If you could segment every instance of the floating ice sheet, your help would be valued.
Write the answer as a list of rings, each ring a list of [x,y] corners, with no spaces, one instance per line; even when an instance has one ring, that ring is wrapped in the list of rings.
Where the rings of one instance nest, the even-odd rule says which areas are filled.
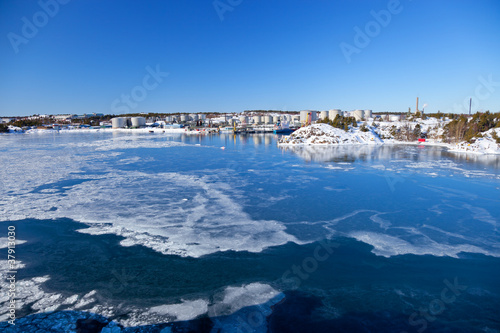
[[[0,222],[30,218],[45,219],[68,218],[87,223],[90,227],[81,231],[91,234],[113,233],[124,237],[122,246],[143,245],[162,253],[196,257],[220,251],[244,251],[259,252],[266,248],[291,242],[310,242],[318,239],[302,239],[287,228],[287,223],[274,219],[253,218],[245,209],[245,190],[237,184],[251,184],[258,194],[262,204],[253,205],[260,209],[294,200],[291,191],[271,194],[263,188],[271,182],[275,188],[283,184],[293,184],[295,190],[308,191],[317,183],[327,192],[350,196],[354,186],[333,186],[320,178],[321,172],[341,174],[354,168],[356,175],[363,173],[408,178],[414,173],[436,177],[453,173],[481,177],[490,177],[486,170],[464,167],[461,163],[443,157],[443,153],[437,150],[422,153],[415,147],[394,148],[389,146],[375,147],[370,146],[329,148],[323,147],[304,147],[291,149],[299,154],[305,153],[308,159],[321,161],[320,166],[266,161],[266,156],[254,155],[251,166],[268,165],[243,176],[227,168],[213,169],[202,165],[194,171],[167,172],[158,170],[141,171],[141,163],[150,158],[151,163],[158,163],[149,155],[133,154],[129,155],[119,150],[158,147],[160,152],[167,153],[171,147],[189,146],[189,151],[207,148],[175,141],[167,136],[127,135],[93,137],[88,134],[48,140],[19,136],[8,138],[0,153],[2,160],[10,167],[1,169]],[[494,215],[479,204],[470,202],[479,198],[477,194],[427,183],[422,185],[422,191],[429,191],[441,195],[440,201],[434,203],[429,213],[441,212],[441,218],[459,209],[485,229],[481,237],[462,239],[462,244],[477,252],[497,255],[493,245],[498,238],[496,230],[498,222]],[[353,211],[340,218],[332,211],[331,220],[314,222],[318,228],[324,228],[324,235],[346,235],[352,232],[366,231],[398,238],[414,247],[415,253],[422,252],[414,240],[394,231],[405,226],[404,219],[395,217],[382,206],[376,211],[353,205]],[[428,224],[450,233],[466,235],[476,226],[469,224],[456,229],[432,224]],[[457,208],[447,208],[442,204],[446,199],[468,198]],[[422,229],[426,237],[436,241],[436,234]],[[436,252],[456,255],[456,251],[440,250]],[[292,223],[308,225],[309,221],[295,221]],[[489,235],[483,224],[493,229]],[[238,169],[238,160],[231,165]],[[392,253],[403,253],[397,249]],[[246,165],[242,170],[250,170]]]

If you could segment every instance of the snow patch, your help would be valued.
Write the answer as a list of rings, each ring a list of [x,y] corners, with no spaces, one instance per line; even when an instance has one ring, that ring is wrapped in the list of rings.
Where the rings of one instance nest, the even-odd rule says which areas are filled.
[[[172,316],[177,320],[184,321],[193,319],[203,314],[207,313],[208,309],[208,300],[199,299],[198,300],[188,301],[184,301],[178,304],[163,305],[150,308],[147,313],[157,314],[165,316]]]
[[[7,237],[0,237],[0,249],[3,249],[8,247],[8,243],[10,242]],[[15,245],[17,246],[25,243],[28,241],[15,239]]]
[[[299,129],[290,135],[282,137],[278,142],[279,145],[342,145],[349,144],[362,145],[366,144],[371,145],[382,144],[383,142],[375,132],[371,128],[366,132],[361,131],[359,128],[350,128],[347,132],[341,129],[335,128],[327,124],[313,124]]]
[[[427,238],[426,241],[421,244],[412,244],[400,238],[386,234],[364,231],[356,231],[348,234],[349,236],[358,240],[359,241],[372,245],[374,248],[372,252],[380,256],[388,257],[407,254],[421,255],[448,256],[457,258],[459,252],[467,252],[498,256],[476,246],[467,244],[450,245],[438,243]]]
[[[500,135],[500,128],[494,128],[482,133],[483,137],[482,138],[478,138],[472,143],[465,142],[461,142],[455,145],[450,145],[450,151],[457,152],[465,153],[484,154],[493,154],[495,155],[500,154],[500,145],[492,136],[493,132],[495,132],[498,138]]]
[[[281,293],[266,284],[258,283],[252,283],[248,285],[239,287],[227,287],[221,295],[222,299],[215,303],[210,309],[210,316],[214,317],[215,316],[228,315],[233,313],[242,308],[266,303],[280,294]]]

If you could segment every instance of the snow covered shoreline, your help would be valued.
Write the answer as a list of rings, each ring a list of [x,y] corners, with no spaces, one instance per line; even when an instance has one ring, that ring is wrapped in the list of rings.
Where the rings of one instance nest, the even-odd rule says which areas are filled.
[[[29,134],[34,134],[57,133],[63,134],[70,133],[126,133],[167,133],[190,134],[200,134],[200,131],[190,131],[183,128],[174,128],[170,129],[156,128],[147,128],[127,129],[121,128],[117,129],[105,128],[100,128],[98,129],[71,129],[49,130],[43,130],[35,129],[29,130],[24,133]]]
[[[314,124],[300,129],[288,136],[281,137],[278,142],[278,146],[292,146],[309,145],[320,146],[343,145],[406,145],[439,146],[446,148],[451,152],[456,153],[467,153],[485,155],[500,155],[500,146],[493,137],[494,130],[500,137],[500,128],[492,129],[483,133],[483,137],[477,139],[474,143],[462,142],[455,144],[445,143],[435,137],[443,133],[441,128],[432,127],[436,122],[425,121],[421,124],[422,130],[429,134],[435,138],[428,139],[424,142],[396,140],[390,136],[389,126],[394,126],[399,127],[400,123],[388,122],[381,122],[377,123],[378,127],[367,126],[365,123],[366,132],[361,131],[361,127],[351,128],[347,132],[343,130],[333,127],[327,124]],[[155,133],[196,135],[209,133],[206,131],[200,131],[186,130],[185,128],[171,129],[154,128],[122,129],[100,128],[98,129],[86,128],[84,129],[71,129],[49,130],[33,129],[26,131],[12,131],[9,133],[0,133],[0,135],[19,134],[39,135],[52,134],[104,133],[123,133],[136,134]]]
[[[282,137],[278,142],[278,146],[299,146],[303,145],[324,146],[349,145],[380,145],[384,144],[395,145],[411,145],[434,146],[440,146],[446,148],[451,152],[458,153],[490,154],[495,155],[500,155],[500,146],[492,136],[493,131],[496,131],[497,135],[500,134],[500,129],[492,129],[484,133],[483,137],[477,139],[474,143],[462,142],[455,144],[448,144],[436,139],[427,140],[423,142],[413,141],[400,141],[393,138],[387,138],[383,139],[379,136],[379,132],[383,137],[386,131],[381,131],[371,126],[364,126],[365,131],[361,131],[361,127],[352,127],[347,131],[333,127],[327,124],[321,123],[301,128],[290,135]]]
[[[495,132],[497,136],[500,135],[500,128],[495,128],[482,133],[483,137],[477,139],[472,143],[465,142],[461,142],[455,145],[449,145],[450,152],[464,153],[485,154],[500,155],[500,146],[493,137],[493,133]]]
[[[133,134],[142,133],[166,133],[189,134],[198,134],[209,133],[206,131],[190,130],[186,128],[154,128],[150,127],[140,128],[115,128],[117,129],[109,128],[84,128],[62,129],[31,129],[24,131],[20,128],[11,127],[9,133],[0,133],[0,135],[19,134],[69,134],[88,133],[135,133]]]
[[[359,144],[370,144],[374,145],[383,143],[382,139],[371,129],[365,132],[362,131],[358,128],[350,128],[347,132],[341,129],[335,128],[327,124],[314,124],[309,126],[301,128],[290,135],[282,137],[278,142],[278,145],[298,145],[302,144],[311,145]]]

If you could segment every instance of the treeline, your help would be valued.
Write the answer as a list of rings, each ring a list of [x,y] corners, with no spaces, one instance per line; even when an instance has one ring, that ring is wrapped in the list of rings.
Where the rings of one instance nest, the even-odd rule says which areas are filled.
[[[0,133],[4,133],[9,132],[8,125],[1,123],[0,126]]]
[[[399,141],[414,141],[425,136],[422,135],[421,126],[420,124],[416,124],[413,128],[411,127],[410,123],[406,123],[401,127],[397,128],[394,124],[391,128],[390,131],[391,136],[395,139]]]
[[[22,127],[33,126],[43,126],[44,124],[48,124],[52,123],[52,119],[48,118],[38,118],[34,119],[19,119],[12,122],[10,124],[14,126],[22,128]]]
[[[483,113],[476,113],[470,120],[464,115],[460,115],[458,116],[444,127],[443,140],[448,143],[455,143],[463,141],[466,141],[470,143],[474,142],[476,138],[482,137],[481,133],[487,131],[492,128],[496,128],[500,127],[500,113],[491,113],[487,111]],[[496,132],[493,136],[497,141],[499,141],[496,137]]]
[[[72,123],[81,123],[86,125],[97,126],[99,125],[101,121],[109,121],[114,116],[108,115],[104,115],[106,116],[92,116],[82,119],[76,119],[72,120]]]
[[[333,127],[343,129],[343,130],[348,131],[350,125],[354,127],[357,127],[357,123],[355,118],[353,117],[346,117],[338,115],[337,114],[334,120],[330,120],[328,117],[322,120],[318,121],[319,123],[323,123],[331,125]]]

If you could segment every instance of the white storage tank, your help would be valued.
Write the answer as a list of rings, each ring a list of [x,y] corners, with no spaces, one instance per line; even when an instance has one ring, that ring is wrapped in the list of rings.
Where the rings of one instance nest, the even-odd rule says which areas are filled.
[[[117,118],[112,118],[112,128],[125,128],[127,125],[127,118],[125,117],[115,117]]]
[[[131,125],[133,128],[137,128],[145,126],[146,122],[146,119],[143,117],[132,117],[131,120]]]
[[[275,123],[275,124],[279,122],[280,120],[280,116],[273,116],[273,123]]]
[[[192,114],[191,116],[193,121],[197,121],[198,119],[198,115],[196,114]]]
[[[331,109],[333,110],[329,110],[329,113],[328,118],[333,121],[336,117],[338,114],[338,116],[342,116],[343,114],[341,110],[339,109]]]
[[[328,116],[328,111],[321,111],[320,114],[320,119],[323,120],[327,118]]]
[[[206,114],[199,114],[198,116],[200,120],[205,120],[206,118]]]
[[[266,116],[268,115],[264,116],[264,122],[265,124],[269,124],[272,123],[273,119],[272,116]]]
[[[254,122],[256,124],[260,124],[262,122],[261,117],[262,116],[253,116]]]
[[[189,116],[185,114],[181,114],[183,115],[180,115],[180,122],[185,122],[189,121]]]
[[[367,119],[372,117],[372,110],[364,110],[364,118]]]
[[[241,116],[239,117],[240,123],[244,124],[248,124],[248,117],[246,116]]]
[[[363,120],[364,116],[364,114],[363,110],[358,110],[360,109],[353,111],[353,115],[356,121],[359,121]]]

